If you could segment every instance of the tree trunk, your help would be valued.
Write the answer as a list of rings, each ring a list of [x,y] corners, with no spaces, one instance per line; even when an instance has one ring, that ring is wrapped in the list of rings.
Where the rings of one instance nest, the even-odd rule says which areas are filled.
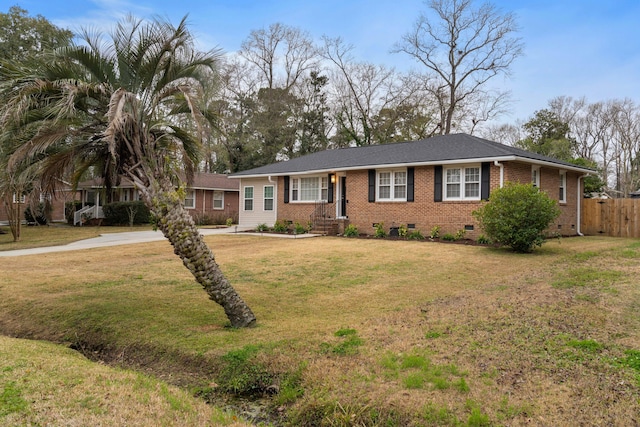
[[[13,202],[13,198],[10,192],[4,196],[4,202],[8,219],[9,226],[13,237],[13,241],[17,242],[21,240],[21,227],[22,223],[21,214],[21,204],[18,199],[16,203]]]
[[[149,187],[152,213],[156,215],[158,226],[174,248],[174,253],[180,257],[184,264],[194,276],[197,282],[201,284],[211,299],[222,306],[233,327],[244,327],[253,326],[256,321],[255,315],[234,289],[224,275],[216,262],[212,252],[203,240],[203,236],[199,233],[191,215],[187,212],[173,188],[167,189],[161,188],[171,184],[164,184],[154,191]]]

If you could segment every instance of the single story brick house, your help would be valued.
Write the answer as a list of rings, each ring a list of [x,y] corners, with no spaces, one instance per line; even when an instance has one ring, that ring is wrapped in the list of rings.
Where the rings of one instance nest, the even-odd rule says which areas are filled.
[[[186,191],[185,207],[197,222],[207,222],[211,221],[223,223],[230,217],[236,222],[238,217],[239,195],[239,182],[228,178],[226,174],[202,173],[195,173],[193,181]],[[82,209],[76,212],[75,224],[80,224],[83,214],[92,218],[104,218],[102,207],[106,201],[101,179],[94,179],[78,183],[78,189],[81,193]],[[119,186],[112,189],[112,194],[110,198],[111,202],[140,200],[140,197],[132,182],[123,178]]]
[[[79,196],[77,192],[73,191],[71,185],[65,183],[56,193],[56,197],[41,195],[37,204],[44,203],[48,205],[47,211],[48,217],[51,222],[66,222],[65,211],[66,207],[65,204],[78,198]],[[15,207],[17,203],[21,212],[21,219],[24,220],[24,211],[29,205],[29,199],[25,196],[18,197],[14,194],[12,197],[12,207]],[[0,224],[4,224],[8,223],[8,216],[7,211],[8,207],[0,199]]]
[[[439,226],[442,233],[453,233],[465,228],[468,237],[477,237],[481,232],[471,213],[495,190],[508,181],[532,183],[558,201],[562,213],[551,229],[563,235],[580,235],[580,214],[583,185],[582,178],[595,171],[589,169],[467,134],[451,134],[410,142],[329,150],[229,175],[240,182],[239,224],[244,226],[273,225],[278,220],[309,224],[328,220],[334,223],[336,232],[341,233],[347,224],[355,225],[360,233],[373,234],[375,224],[383,223],[386,229],[403,225],[427,235],[434,226]]]

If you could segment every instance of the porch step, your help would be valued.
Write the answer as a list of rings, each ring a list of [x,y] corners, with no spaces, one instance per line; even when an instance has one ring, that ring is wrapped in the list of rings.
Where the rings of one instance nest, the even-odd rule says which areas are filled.
[[[330,235],[334,236],[338,234],[338,224],[335,220],[323,219],[324,220],[319,220],[314,223],[310,233],[315,234]]]

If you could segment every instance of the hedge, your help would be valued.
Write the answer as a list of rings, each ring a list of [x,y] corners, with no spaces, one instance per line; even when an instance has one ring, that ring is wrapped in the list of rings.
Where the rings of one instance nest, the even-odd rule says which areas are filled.
[[[150,223],[150,211],[142,201],[128,201],[126,202],[115,202],[103,205],[103,209],[106,224],[111,225],[130,225],[130,217],[129,215],[131,210],[135,210],[135,214],[133,224],[146,224]]]

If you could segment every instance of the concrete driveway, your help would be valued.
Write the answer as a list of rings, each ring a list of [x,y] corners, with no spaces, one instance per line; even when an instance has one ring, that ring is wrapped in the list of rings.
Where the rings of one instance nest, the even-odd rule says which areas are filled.
[[[95,248],[131,244],[142,243],[165,240],[165,238],[160,231],[135,231],[137,232],[106,233],[94,238],[77,241],[65,245],[24,249],[5,251],[0,251],[0,257],[9,257],[60,252],[80,250],[91,248]],[[289,238],[298,238],[313,237],[318,236],[313,234],[305,234],[296,236],[264,233],[246,233],[247,230],[253,229],[253,227],[234,226],[234,227],[211,229],[199,229],[200,234],[204,235],[225,234],[259,235]]]

